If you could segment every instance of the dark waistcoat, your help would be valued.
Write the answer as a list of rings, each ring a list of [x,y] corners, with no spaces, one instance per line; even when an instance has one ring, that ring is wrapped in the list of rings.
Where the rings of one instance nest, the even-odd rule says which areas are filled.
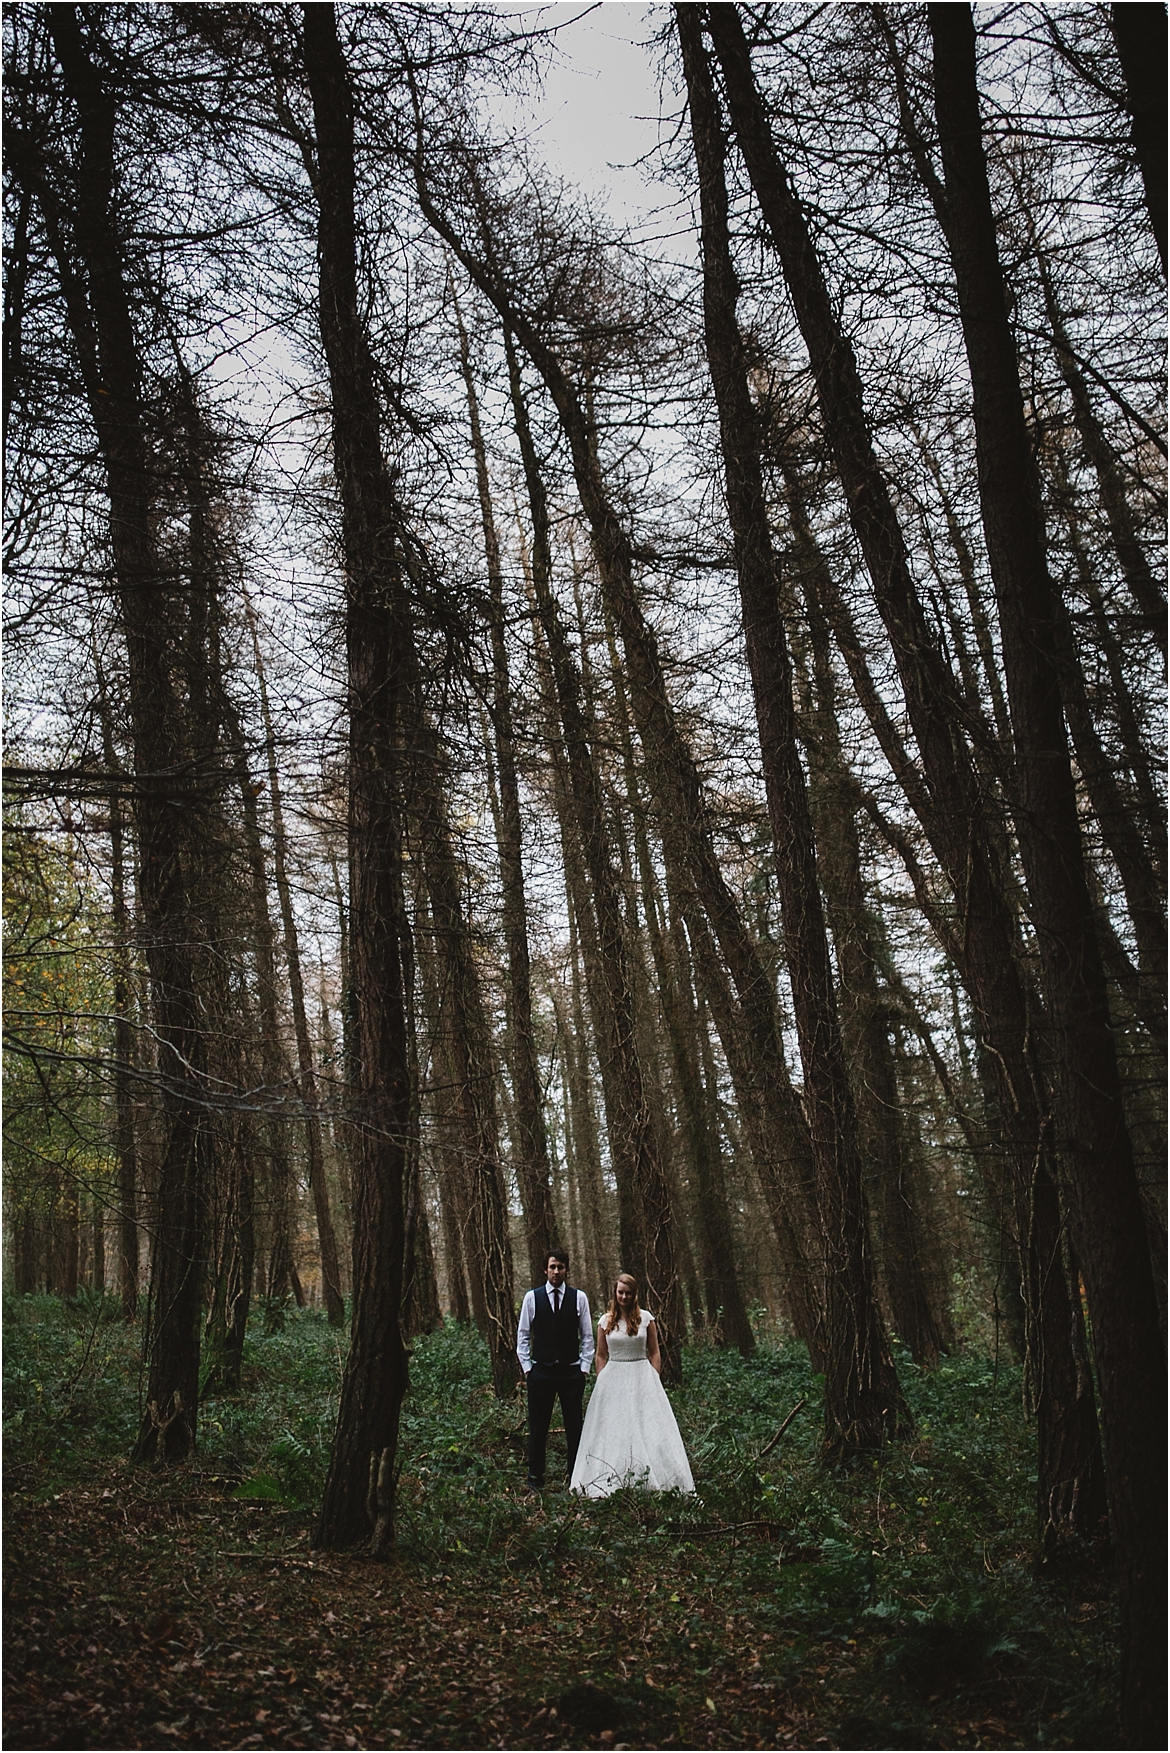
[[[560,1309],[554,1317],[547,1284],[534,1290],[534,1312],[530,1330],[530,1344],[533,1361],[548,1367],[579,1364],[581,1343],[577,1311],[577,1291],[567,1284],[562,1287]]]

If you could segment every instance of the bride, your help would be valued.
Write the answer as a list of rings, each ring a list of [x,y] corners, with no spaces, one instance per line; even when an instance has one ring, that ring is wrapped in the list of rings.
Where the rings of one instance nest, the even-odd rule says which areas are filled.
[[[587,1410],[569,1489],[591,1497],[603,1497],[628,1484],[648,1489],[694,1491],[693,1479],[674,1414],[660,1379],[661,1359],[654,1314],[640,1307],[638,1284],[629,1273],[618,1275],[610,1308],[599,1322],[596,1360],[597,1378]]]

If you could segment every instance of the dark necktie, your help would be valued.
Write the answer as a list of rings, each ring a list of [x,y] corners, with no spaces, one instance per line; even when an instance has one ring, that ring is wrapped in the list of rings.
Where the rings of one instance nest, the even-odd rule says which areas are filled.
[[[559,1303],[560,1291],[559,1287],[554,1287],[553,1300],[554,1316],[559,1312]]]

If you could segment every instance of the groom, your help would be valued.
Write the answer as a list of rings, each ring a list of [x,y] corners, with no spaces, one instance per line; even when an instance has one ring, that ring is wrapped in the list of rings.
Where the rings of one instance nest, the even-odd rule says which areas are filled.
[[[584,1385],[593,1360],[594,1344],[588,1300],[584,1293],[566,1284],[568,1256],[563,1250],[551,1250],[546,1259],[546,1284],[526,1293],[521,1307],[516,1350],[527,1384],[528,1430],[528,1490],[537,1492],[544,1487],[548,1430],[555,1400],[560,1399],[567,1444],[567,1478],[571,1478],[582,1428],[582,1404]]]

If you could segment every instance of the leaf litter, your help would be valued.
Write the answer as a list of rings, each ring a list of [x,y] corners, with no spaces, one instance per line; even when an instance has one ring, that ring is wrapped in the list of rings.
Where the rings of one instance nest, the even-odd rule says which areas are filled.
[[[752,1361],[696,1352],[676,1403],[696,1462],[695,1500],[625,1494],[588,1506],[555,1492],[534,1500],[522,1492],[522,1417],[491,1397],[476,1336],[448,1330],[416,1345],[415,1385],[404,1419],[399,1553],[389,1566],[312,1550],[310,1510],[325,1458],[304,1421],[306,1359],[285,1360],[288,1395],[302,1406],[300,1434],[289,1437],[289,1405],[267,1401],[253,1426],[230,1427],[229,1408],[208,1409],[206,1450],[188,1464],[157,1474],[132,1468],[75,1433],[70,1451],[24,1432],[14,1454],[5,1507],[6,1742],[14,1748],[625,1748],[1114,1746],[1112,1603],[1099,1552],[1054,1582],[1034,1581],[1022,1522],[1003,1501],[1027,1478],[1028,1441],[1014,1412],[953,1456],[945,1431],[881,1458],[876,1475],[829,1476],[816,1464],[814,1420],[759,1472],[750,1462],[800,1393],[814,1388],[804,1364],[777,1351]],[[920,1386],[921,1422],[941,1427],[946,1406],[959,1414],[982,1378],[956,1363],[950,1379]],[[333,1340],[305,1324],[305,1355]],[[252,1410],[273,1390],[256,1368]],[[254,1477],[275,1481],[258,1496],[239,1489]]]

